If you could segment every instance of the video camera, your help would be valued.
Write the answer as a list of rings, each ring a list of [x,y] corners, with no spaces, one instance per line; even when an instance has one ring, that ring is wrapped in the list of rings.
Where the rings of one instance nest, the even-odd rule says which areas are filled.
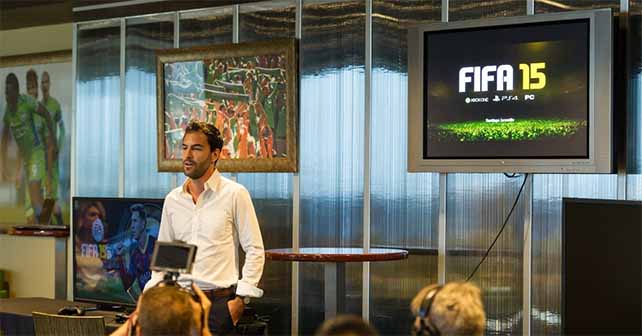
[[[180,274],[191,274],[193,263],[195,259],[197,249],[196,245],[185,243],[181,241],[165,242],[157,241],[154,247],[150,268],[151,270],[164,273],[163,281],[161,283],[167,286],[176,286],[189,292],[194,300],[200,302],[199,298],[193,291],[191,286],[186,288],[181,286],[177,282]]]

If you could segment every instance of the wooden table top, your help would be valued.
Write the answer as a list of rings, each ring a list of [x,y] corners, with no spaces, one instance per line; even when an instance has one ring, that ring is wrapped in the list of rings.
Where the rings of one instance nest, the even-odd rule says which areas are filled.
[[[308,247],[295,250],[291,248],[265,250],[267,260],[293,261],[322,262],[365,262],[386,261],[406,259],[408,256],[408,252],[400,249],[372,248],[365,252],[364,248],[327,248]]]

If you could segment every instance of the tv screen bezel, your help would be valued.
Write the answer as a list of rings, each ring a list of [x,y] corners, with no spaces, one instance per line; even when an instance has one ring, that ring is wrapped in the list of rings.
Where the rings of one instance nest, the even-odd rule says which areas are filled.
[[[613,42],[612,13],[610,9],[594,10],[477,20],[421,25],[408,30],[408,172],[517,172],[550,173],[609,173],[613,172],[612,107],[612,58]],[[436,32],[498,28],[515,25],[536,27],[545,24],[555,24],[580,19],[589,19],[588,108],[588,158],[561,158],[557,157],[537,158],[533,157],[517,158],[500,157],[484,158],[467,157],[463,158],[424,158],[425,134],[425,121],[424,106],[425,81],[424,52],[426,48],[424,41],[426,32]]]
[[[164,198],[129,198],[107,197],[80,197],[74,196],[72,199],[72,205],[71,212],[72,216],[71,231],[71,247],[72,269],[73,276],[72,277],[72,295],[73,301],[100,304],[115,305],[129,307],[135,307],[137,303],[128,303],[116,301],[102,300],[91,299],[79,297],[77,295],[76,281],[78,272],[77,273],[76,257],[75,253],[76,243],[75,237],[76,233],[75,230],[77,217],[76,219],[75,207],[76,201],[96,201],[100,202],[105,201],[120,201],[133,203],[134,202],[159,202],[160,200],[161,206],[164,202]]]

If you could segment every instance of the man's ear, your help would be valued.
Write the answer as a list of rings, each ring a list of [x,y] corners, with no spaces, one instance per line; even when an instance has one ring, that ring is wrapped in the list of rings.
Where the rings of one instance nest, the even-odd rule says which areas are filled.
[[[216,163],[220,156],[220,154],[221,150],[217,148],[213,152],[212,150],[211,156],[211,160],[212,164]]]

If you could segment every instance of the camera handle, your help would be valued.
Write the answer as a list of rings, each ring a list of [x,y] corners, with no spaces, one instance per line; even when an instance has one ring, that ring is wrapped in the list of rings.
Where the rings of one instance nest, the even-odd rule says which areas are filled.
[[[179,274],[178,272],[166,272],[164,273],[163,282],[170,285],[176,285],[178,280]]]

